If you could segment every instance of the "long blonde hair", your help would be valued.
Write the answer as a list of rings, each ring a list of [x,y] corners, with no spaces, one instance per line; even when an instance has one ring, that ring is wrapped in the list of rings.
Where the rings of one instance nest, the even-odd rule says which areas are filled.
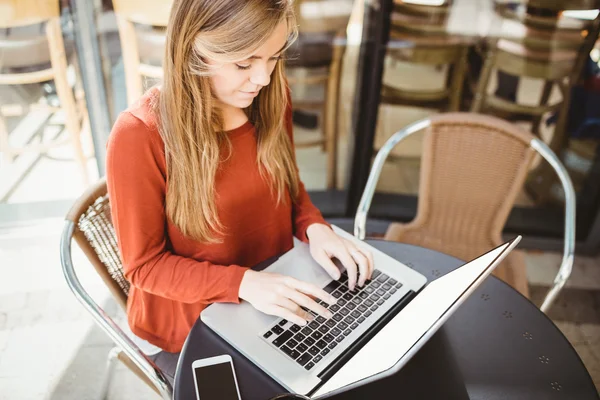
[[[222,242],[221,235],[225,233],[217,211],[215,187],[216,173],[222,160],[221,151],[229,143],[210,83],[211,66],[205,61],[213,60],[219,63],[238,62],[247,58],[265,42],[280,22],[287,21],[289,35],[288,46],[296,38],[297,33],[291,0],[176,0],[173,5],[167,30],[167,45],[164,63],[164,79],[157,104],[160,133],[165,144],[167,171],[166,216],[187,236],[202,242]],[[288,190],[293,200],[297,196],[299,183],[291,142],[285,131],[285,112],[288,100],[283,63],[280,59],[273,72],[270,84],[262,89],[250,107],[244,110],[257,132],[257,160],[261,175],[271,183],[278,202],[286,201]]]

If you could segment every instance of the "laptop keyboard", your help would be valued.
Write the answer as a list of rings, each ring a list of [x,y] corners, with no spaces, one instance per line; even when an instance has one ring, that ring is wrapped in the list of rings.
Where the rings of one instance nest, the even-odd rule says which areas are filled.
[[[344,272],[339,280],[331,282],[323,289],[337,299],[337,303],[329,305],[321,300],[316,301],[333,313],[333,318],[327,319],[309,310],[305,309],[316,318],[303,327],[290,323],[284,319],[278,320],[268,331],[263,334],[263,338],[268,340],[276,347],[307,370],[311,369],[356,329],[365,322],[369,323],[371,314],[386,302],[403,285],[379,270],[374,270],[371,280],[365,282],[363,287],[356,286],[354,291],[348,291],[348,274]]]

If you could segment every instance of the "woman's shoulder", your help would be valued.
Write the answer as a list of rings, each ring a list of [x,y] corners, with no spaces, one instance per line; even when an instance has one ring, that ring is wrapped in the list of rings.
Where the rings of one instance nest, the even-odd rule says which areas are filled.
[[[158,98],[158,88],[152,88],[145,93],[140,99],[119,114],[110,134],[109,141],[109,145],[118,143],[120,147],[128,147],[132,146],[136,148],[151,146],[162,150],[163,143],[158,130],[156,110],[156,102]]]

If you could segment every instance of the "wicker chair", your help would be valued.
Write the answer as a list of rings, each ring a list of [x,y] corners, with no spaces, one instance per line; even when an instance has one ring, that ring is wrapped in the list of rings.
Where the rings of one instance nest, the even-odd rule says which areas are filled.
[[[110,375],[115,359],[120,360],[164,399],[172,399],[172,389],[170,384],[161,372],[89,295],[82,286],[75,272],[71,256],[71,242],[73,237],[105,283],[121,308],[126,311],[127,298],[130,285],[124,276],[111,217],[110,203],[107,193],[106,181],[102,179],[77,200],[67,215],[61,241],[61,261],[65,277],[70,288],[75,296],[92,315],[101,328],[110,336],[117,346],[109,354],[103,399],[107,392]]]
[[[522,187],[536,151],[553,167],[562,183],[565,194],[565,232],[563,260],[553,285],[541,307],[542,311],[547,311],[570,275],[572,267],[575,241],[575,193],[570,179],[565,169],[549,147],[531,134],[507,122],[494,117],[467,113],[447,113],[416,122],[395,133],[378,152],[357,212],[355,222],[355,235],[364,240],[366,218],[380,173],[387,157],[393,147],[408,136],[425,129],[424,150],[421,167],[421,178],[417,217],[408,224],[392,223],[388,229],[385,238],[430,248],[468,261],[503,242],[501,236],[503,227],[518,193]],[[496,275],[506,281],[522,293],[527,295],[527,283],[522,253],[513,252],[496,271]]]

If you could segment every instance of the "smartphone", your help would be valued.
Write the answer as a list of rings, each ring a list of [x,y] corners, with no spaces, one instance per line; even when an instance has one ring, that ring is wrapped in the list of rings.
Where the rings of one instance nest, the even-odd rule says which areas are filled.
[[[197,360],[192,363],[193,374],[196,387],[197,400],[241,400],[232,358],[227,354],[218,356]]]

